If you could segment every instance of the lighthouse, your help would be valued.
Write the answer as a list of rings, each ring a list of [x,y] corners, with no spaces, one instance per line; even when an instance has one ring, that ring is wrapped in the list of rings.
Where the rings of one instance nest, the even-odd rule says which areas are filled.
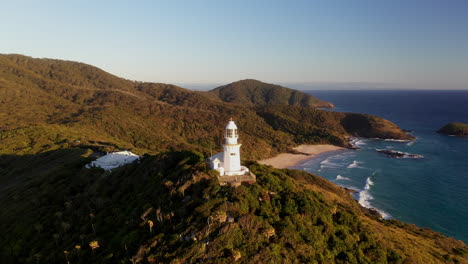
[[[231,175],[240,175],[241,171],[240,158],[240,150],[241,144],[238,143],[238,136],[237,127],[235,123],[231,118],[225,129],[225,144],[223,144],[224,174],[228,176]]]
[[[225,128],[223,150],[223,152],[217,154],[211,157],[210,158],[210,167],[220,173],[220,176],[236,176],[249,174],[249,169],[244,166],[241,166],[240,149],[241,145],[238,141],[239,138],[238,133],[238,128],[234,121],[233,122],[232,117]]]

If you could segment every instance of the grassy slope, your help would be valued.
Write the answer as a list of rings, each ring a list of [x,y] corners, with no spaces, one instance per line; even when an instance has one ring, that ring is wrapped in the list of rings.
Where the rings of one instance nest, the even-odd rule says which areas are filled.
[[[15,156],[7,155],[0,156],[0,174],[14,174],[23,182],[0,192],[3,213],[0,217],[0,231],[3,235],[0,245],[0,259],[2,263],[64,263],[66,250],[70,263],[130,263],[130,259],[138,263],[232,263],[236,257],[239,263],[461,263],[467,260],[468,248],[462,242],[447,238],[437,233],[398,222],[377,219],[364,209],[343,189],[318,176],[296,170],[279,170],[254,163],[248,164],[259,181],[254,185],[235,188],[219,186],[213,172],[206,171],[202,155],[192,152],[177,152],[145,157],[140,163],[126,166],[116,170],[110,174],[99,169],[84,169],[89,152],[81,149],[63,149],[36,155]],[[101,246],[93,253],[88,244],[96,239]],[[154,223],[151,233],[148,220]],[[154,209],[142,217],[148,208]]]
[[[346,146],[348,135],[399,138],[409,137],[395,125],[380,118],[366,115],[335,113],[326,112],[307,107],[283,105],[249,106],[223,102],[215,98],[168,84],[134,82],[119,78],[94,67],[82,63],[45,59],[36,59],[19,55],[0,55],[0,126],[0,153],[19,153],[28,154],[65,147],[80,145],[87,147],[93,145],[100,150],[110,150],[118,148],[125,148],[141,153],[155,153],[163,150],[176,149],[195,149],[206,153],[219,148],[225,123],[230,117],[234,117],[239,124],[244,153],[247,158],[256,159],[271,156],[279,152],[283,152],[300,143],[329,143]],[[275,92],[269,98],[281,99],[284,88],[279,88],[279,96]],[[361,122],[347,122],[352,117],[359,117]],[[248,87],[254,81],[242,81]],[[296,91],[286,89],[288,93],[301,93]]]
[[[197,149],[205,153],[218,146],[225,121],[232,115],[239,123],[245,157],[253,159],[283,151],[298,143],[328,143],[346,145],[345,137],[350,135],[378,137],[407,138],[406,134],[392,123],[374,116],[328,112],[300,106],[270,105],[248,107],[224,102],[172,85],[133,82],[116,77],[94,67],[80,63],[31,58],[17,55],[0,55],[0,171],[2,212],[0,230],[4,236],[1,241],[2,263],[8,263],[12,257],[23,262],[65,262],[64,250],[68,251],[73,263],[128,261],[133,256],[151,260],[151,256],[166,262],[175,257],[189,261],[211,256],[206,262],[231,261],[234,256],[241,254],[239,261],[280,261],[286,258],[301,261],[321,260],[325,263],[342,262],[399,262],[403,257],[409,263],[437,263],[465,260],[466,246],[436,233],[400,223],[374,219],[340,188],[316,176],[297,171],[277,170],[252,164],[252,168],[258,176],[259,183],[249,188],[242,187],[234,190],[218,187],[211,173],[204,170],[197,153],[167,154],[146,158],[142,164],[126,166],[109,175],[99,170],[84,170],[82,166],[91,160],[87,156],[94,150],[109,150],[117,148],[131,148],[138,152],[154,153],[170,149]],[[149,217],[156,223],[151,235],[139,217],[149,206],[154,208]],[[222,219],[223,210],[236,218],[234,223],[213,223],[208,229],[206,219]],[[102,246],[93,254],[87,244],[95,238]],[[181,233],[192,238],[192,231],[199,240],[179,241]],[[271,226],[276,234],[267,239],[261,234],[272,232]],[[259,198],[268,200],[268,204],[260,203]],[[73,249],[78,243],[83,250]],[[214,243],[203,246],[200,241]],[[154,213],[161,206],[161,214]],[[272,191],[277,194],[263,195]]]

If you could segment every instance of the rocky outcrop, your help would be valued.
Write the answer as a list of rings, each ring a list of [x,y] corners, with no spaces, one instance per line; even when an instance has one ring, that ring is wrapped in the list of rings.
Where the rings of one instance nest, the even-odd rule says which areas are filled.
[[[394,158],[407,158],[416,159],[420,159],[424,158],[424,156],[416,154],[414,154],[398,151],[383,149],[376,149],[377,152],[385,154],[387,157]]]

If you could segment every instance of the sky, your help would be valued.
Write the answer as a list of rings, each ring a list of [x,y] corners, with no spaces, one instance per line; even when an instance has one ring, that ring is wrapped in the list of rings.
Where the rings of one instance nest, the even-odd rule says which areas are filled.
[[[372,89],[398,88],[419,89],[468,89],[468,1],[460,0],[327,0],[319,1],[231,0],[105,1],[73,1],[44,1],[0,0],[0,53],[15,53],[42,58],[52,58],[84,62],[101,68],[120,77],[133,80],[169,83],[198,87],[227,83],[248,78],[305,88],[361,87]]]

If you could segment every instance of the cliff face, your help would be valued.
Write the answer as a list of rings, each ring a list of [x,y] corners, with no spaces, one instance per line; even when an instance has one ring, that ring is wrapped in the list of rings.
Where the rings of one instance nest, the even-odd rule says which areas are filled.
[[[15,175],[16,179],[7,183],[2,179],[0,201],[4,214],[0,214],[0,259],[5,263],[117,263],[125,262],[142,263],[275,263],[461,263],[467,262],[468,248],[464,243],[426,229],[422,229],[393,220],[382,220],[358,204],[345,190],[315,175],[295,170],[279,170],[253,163],[246,164],[257,176],[257,183],[236,188],[219,185],[212,171],[207,171],[203,156],[196,152],[170,152],[154,156],[146,155],[140,162],[119,168],[110,173],[99,169],[83,169],[90,160],[90,152],[82,149],[63,149],[35,155],[0,155],[0,175]]]
[[[261,159],[283,152],[300,143],[325,143],[347,146],[346,136],[357,136],[407,139],[407,135],[398,127],[383,119],[366,115],[337,113],[319,110],[310,106],[320,106],[321,102],[314,98],[301,92],[252,80],[242,81],[208,92],[195,92],[169,84],[134,82],[117,77],[95,67],[81,63],[66,61],[34,58],[18,55],[0,55],[0,140],[0,153],[15,153],[32,154],[62,148],[78,146],[107,151],[118,149],[130,149],[138,153],[155,153],[167,150],[193,149],[206,153],[219,148],[226,120],[233,117],[239,125],[245,158]],[[233,93],[235,102],[227,102],[227,93]]]
[[[466,136],[464,137],[468,136],[468,124],[461,123],[457,122],[452,123],[448,124],[439,130],[438,133],[447,134],[447,135]]]

